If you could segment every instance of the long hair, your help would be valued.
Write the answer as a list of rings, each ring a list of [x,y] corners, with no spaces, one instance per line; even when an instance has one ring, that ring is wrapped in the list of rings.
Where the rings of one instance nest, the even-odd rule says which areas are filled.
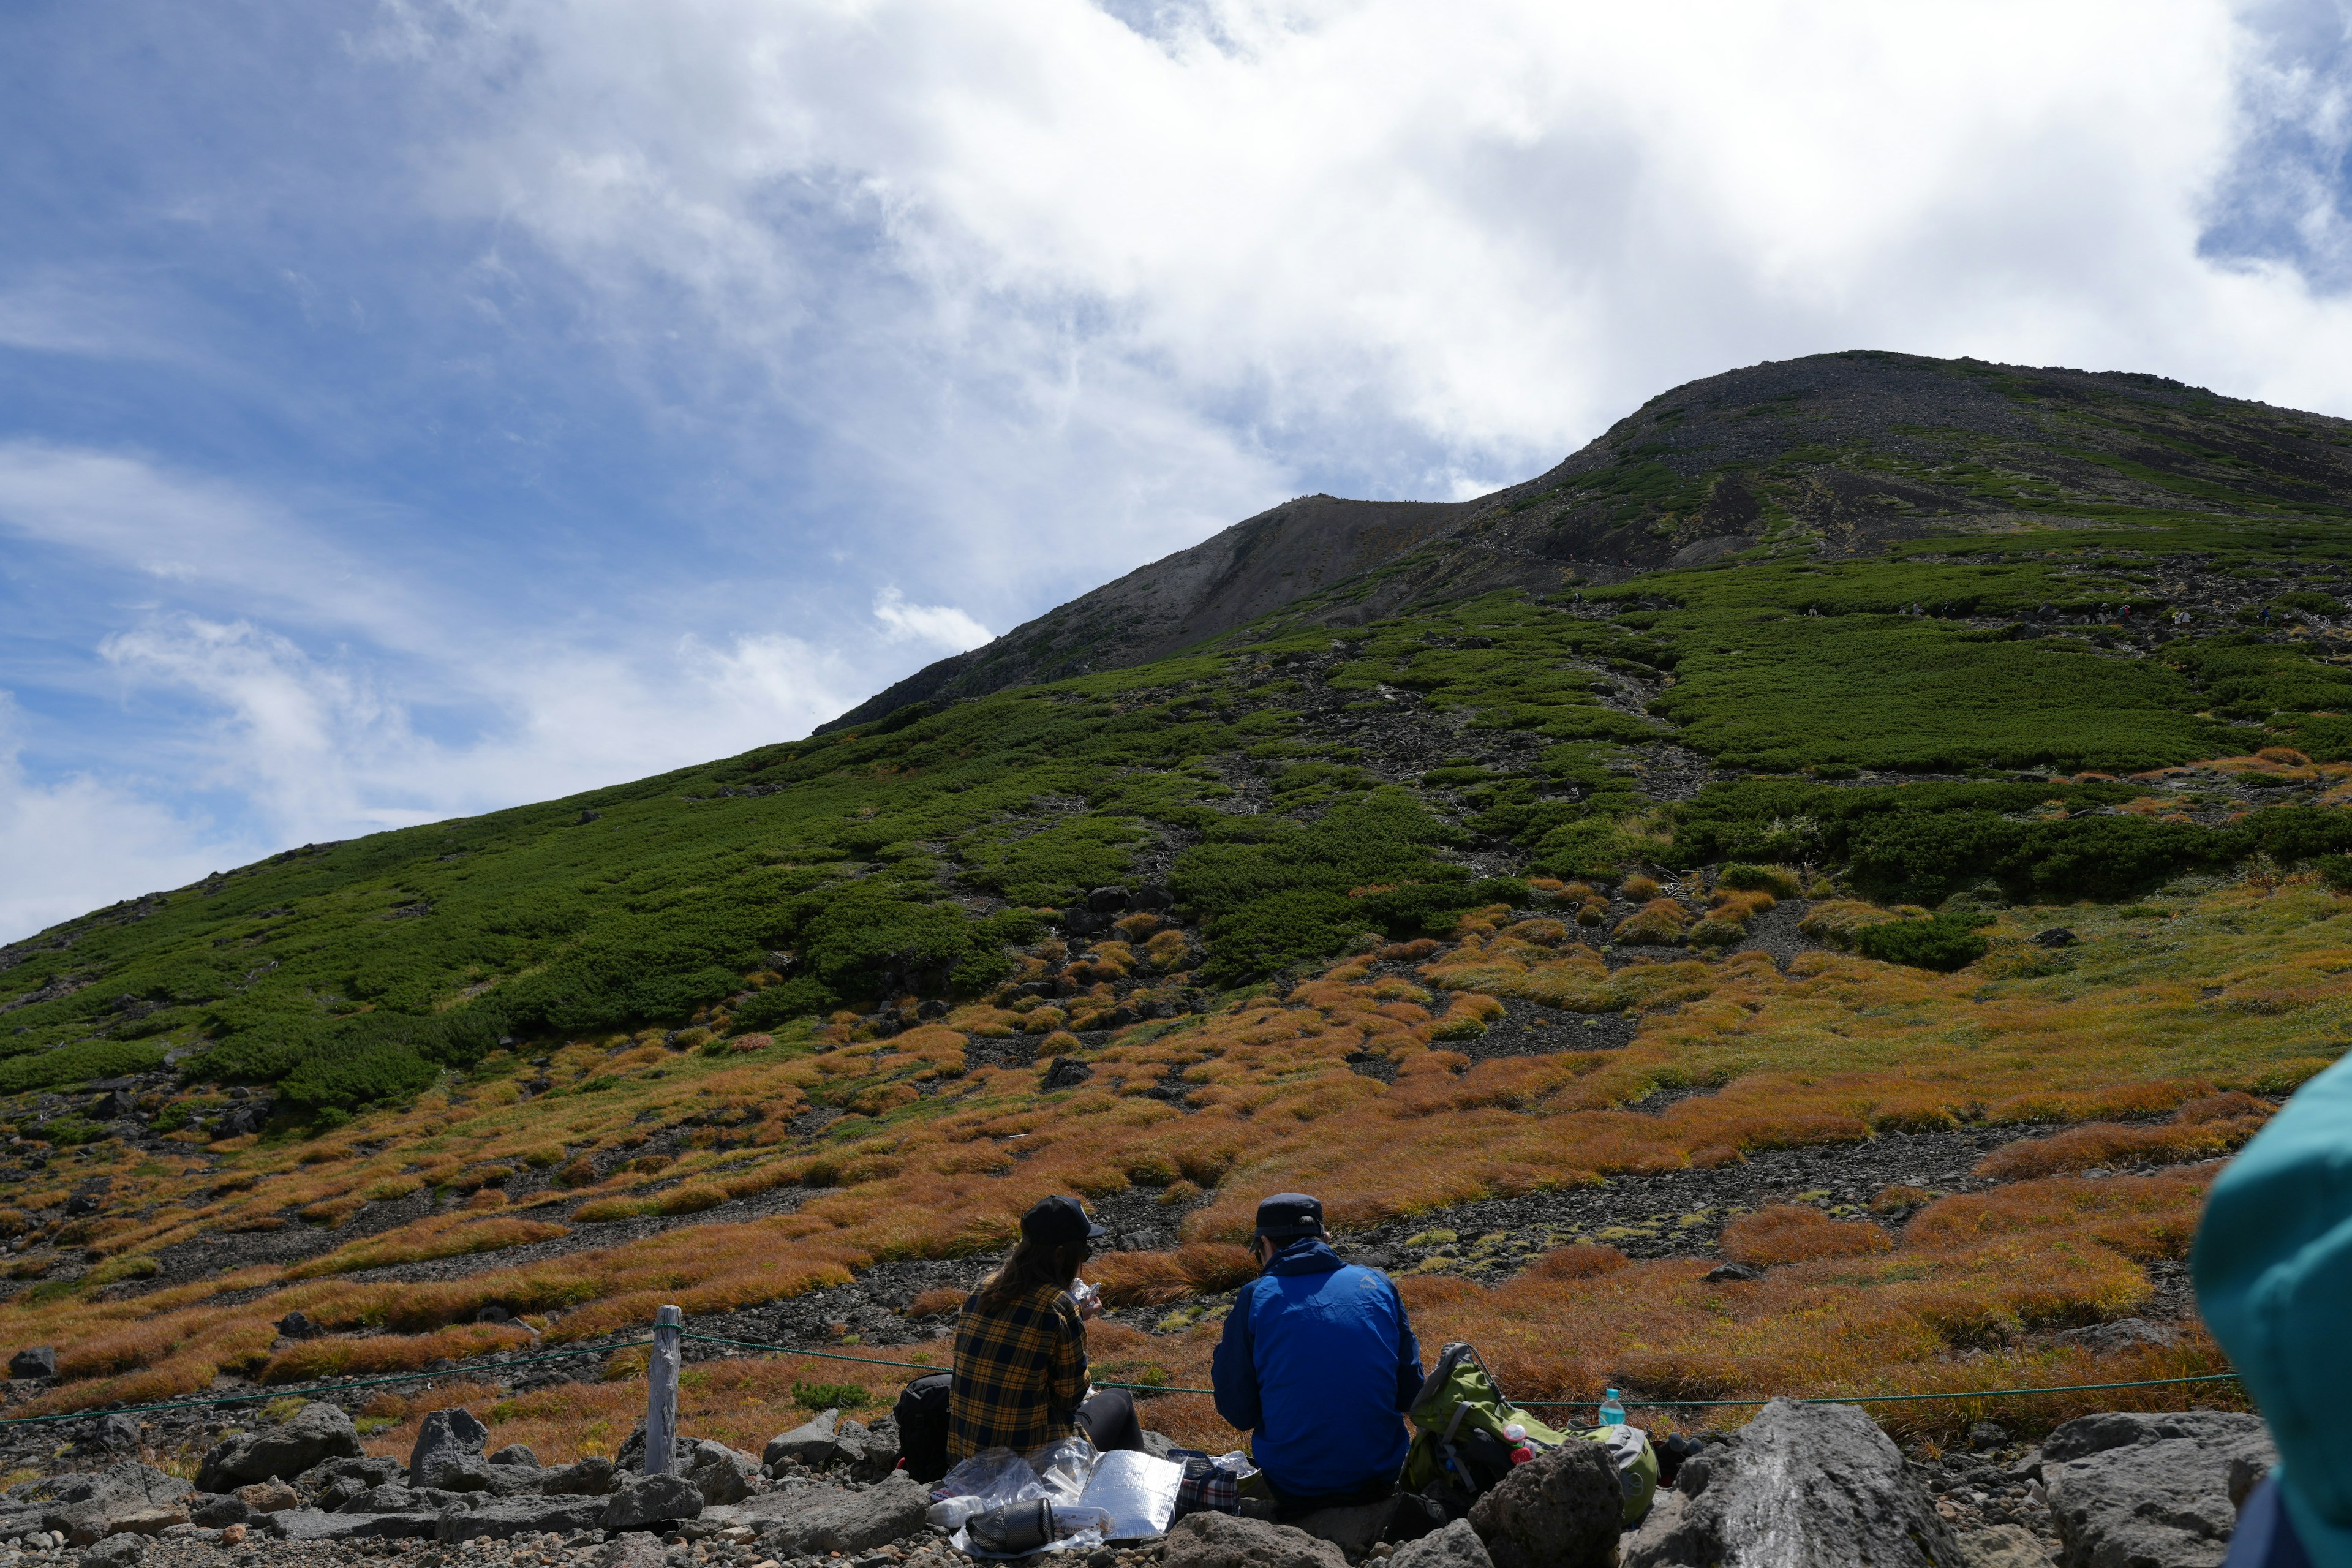
[[[983,1280],[976,1293],[976,1303],[982,1311],[993,1312],[1005,1309],[1017,1298],[1043,1285],[1066,1290],[1073,1282],[1090,1250],[1085,1243],[1045,1244],[1024,1237],[1013,1246],[1001,1268]]]

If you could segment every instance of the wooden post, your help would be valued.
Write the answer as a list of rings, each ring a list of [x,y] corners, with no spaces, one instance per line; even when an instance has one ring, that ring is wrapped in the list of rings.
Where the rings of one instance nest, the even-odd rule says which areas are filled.
[[[657,1310],[648,1368],[648,1399],[644,1472],[647,1477],[671,1473],[677,1435],[677,1401],[681,1349],[682,1312],[677,1305],[664,1305]]]

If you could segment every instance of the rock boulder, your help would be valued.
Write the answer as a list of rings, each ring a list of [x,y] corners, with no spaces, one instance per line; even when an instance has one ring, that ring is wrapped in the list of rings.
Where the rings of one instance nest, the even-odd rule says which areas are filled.
[[[539,1489],[542,1495],[605,1496],[618,1489],[618,1473],[613,1461],[600,1456],[590,1456],[567,1466],[553,1468],[541,1472]]]
[[[331,1542],[369,1539],[431,1538],[438,1522],[437,1516],[431,1512],[376,1514],[333,1513],[312,1510],[296,1510],[265,1517],[248,1528],[264,1530],[282,1540],[296,1543]]]
[[[154,1534],[174,1523],[187,1522],[192,1495],[188,1482],[143,1464],[129,1461],[86,1474],[67,1474],[52,1479],[50,1499],[42,1505],[42,1527],[76,1546],[89,1546],[117,1533]]]
[[[1469,1520],[1456,1520],[1442,1529],[1400,1546],[1389,1560],[1389,1568],[1493,1568],[1492,1559]]]
[[[701,1494],[692,1482],[674,1475],[639,1477],[604,1501],[598,1517],[602,1528],[610,1531],[644,1530],[699,1516],[705,1504]]]
[[[2259,1415],[2196,1411],[2178,1413],[2107,1413],[2077,1418],[2058,1427],[2042,1445],[2042,1476],[2052,1514],[2062,1540],[2062,1568],[2214,1568],[2223,1561],[2237,1518],[2231,1494],[2231,1469],[2265,1472],[2277,1459]]]
[[[1901,1455],[1882,1431],[1857,1407],[1774,1400],[1730,1441],[1684,1461],[1673,1490],[1660,1495],[1648,1518],[1622,1542],[1623,1568],[1685,1568],[1699,1564],[1733,1568],[1926,1568],[1962,1561],[1961,1549],[1920,1488],[1906,1473]]]
[[[929,1500],[928,1489],[903,1477],[892,1477],[866,1489],[853,1491],[831,1488],[812,1488],[779,1500],[778,1511],[760,1526],[761,1542],[772,1556],[807,1556],[866,1551],[923,1531]]]
[[[772,1438],[763,1447],[762,1465],[772,1470],[787,1459],[813,1468],[820,1467],[832,1458],[837,1443],[840,1412],[830,1409],[811,1421]]]
[[[672,1470],[696,1486],[708,1505],[721,1505],[738,1502],[753,1492],[761,1467],[750,1457],[712,1440],[698,1439],[681,1445]]]
[[[1514,1468],[1474,1504],[1468,1519],[1496,1568],[1612,1568],[1625,1504],[1612,1452],[1598,1443],[1571,1441]]]
[[[1338,1546],[1286,1525],[1204,1510],[1177,1521],[1166,1535],[1160,1568],[1347,1568],[1347,1560]]]
[[[489,1489],[488,1465],[481,1454],[488,1435],[488,1428],[467,1409],[459,1407],[432,1411],[425,1418],[412,1449],[407,1481],[412,1488],[430,1487],[451,1491],[477,1491]]]
[[[436,1540],[447,1542],[481,1539],[506,1540],[518,1535],[551,1531],[566,1534],[596,1528],[602,1523],[607,1501],[597,1498],[514,1497],[492,1500],[471,1509],[451,1508],[442,1510],[435,1532]]]
[[[222,1440],[205,1455],[194,1479],[197,1489],[208,1492],[226,1492],[252,1482],[299,1476],[329,1458],[360,1457],[362,1451],[350,1416],[335,1405],[314,1401],[307,1404],[288,1421],[253,1433],[235,1434]]]

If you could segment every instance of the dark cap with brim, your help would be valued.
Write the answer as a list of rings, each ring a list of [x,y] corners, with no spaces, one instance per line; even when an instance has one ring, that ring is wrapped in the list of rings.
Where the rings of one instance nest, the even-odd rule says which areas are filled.
[[[1044,1198],[1024,1215],[1020,1224],[1023,1236],[1029,1240],[1055,1246],[1094,1241],[1108,1234],[1102,1226],[1093,1223],[1077,1199],[1057,1194]]]
[[[1255,1235],[1274,1239],[1286,1240],[1318,1236],[1323,1233],[1323,1208],[1318,1199],[1303,1194],[1277,1194],[1260,1202],[1255,1214]]]

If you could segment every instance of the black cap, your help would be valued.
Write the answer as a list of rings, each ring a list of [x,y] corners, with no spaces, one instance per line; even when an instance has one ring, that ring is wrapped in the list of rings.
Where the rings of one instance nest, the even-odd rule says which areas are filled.
[[[1323,1233],[1323,1208],[1318,1199],[1303,1194],[1277,1194],[1260,1202],[1255,1214],[1255,1235],[1283,1241],[1318,1236]]]
[[[1103,1226],[1093,1223],[1077,1199],[1056,1194],[1042,1199],[1023,1216],[1020,1228],[1024,1238],[1047,1245],[1066,1245],[1095,1240],[1107,1234]]]

